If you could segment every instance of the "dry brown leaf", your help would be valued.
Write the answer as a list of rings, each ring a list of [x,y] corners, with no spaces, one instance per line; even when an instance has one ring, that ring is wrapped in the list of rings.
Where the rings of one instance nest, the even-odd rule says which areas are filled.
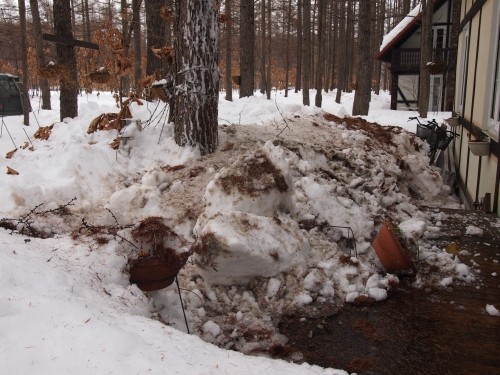
[[[19,175],[19,172],[18,172],[12,168],[11,168],[7,166],[7,174],[14,175]]]
[[[110,143],[110,147],[115,150],[117,150],[119,148],[120,142],[120,138],[116,138]]]
[[[52,125],[44,127],[40,127],[35,133],[33,137],[37,139],[48,140],[49,138],[54,125],[53,123]]]
[[[8,159],[11,159],[16,151],[17,151],[17,148],[11,151],[7,152],[5,157]]]

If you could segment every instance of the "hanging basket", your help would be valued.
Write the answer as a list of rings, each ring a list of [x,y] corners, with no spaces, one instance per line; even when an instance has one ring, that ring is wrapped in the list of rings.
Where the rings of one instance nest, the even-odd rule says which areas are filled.
[[[452,117],[444,120],[449,126],[453,128],[459,126],[459,117]]]
[[[491,144],[489,140],[487,141],[470,141],[468,142],[468,146],[473,155],[480,156],[488,156],[490,152],[490,146]]]
[[[111,76],[110,72],[106,70],[99,70],[88,74],[88,76],[93,83],[104,84],[108,82],[110,80]]]
[[[162,289],[171,285],[180,270],[186,262],[190,254],[186,252],[186,253],[177,254],[173,249],[165,254],[158,256],[140,257],[129,261],[130,273],[130,282],[136,284],[142,291],[152,291]]]

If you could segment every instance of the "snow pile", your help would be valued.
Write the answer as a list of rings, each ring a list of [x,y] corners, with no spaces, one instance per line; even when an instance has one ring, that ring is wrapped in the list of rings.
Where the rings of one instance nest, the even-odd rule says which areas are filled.
[[[286,345],[287,338],[279,334],[277,327],[283,313],[314,317],[348,302],[381,301],[398,281],[395,275],[384,275],[370,244],[386,217],[401,225],[428,262],[441,270],[439,280],[420,278],[421,285],[438,285],[442,279],[471,280],[470,270],[457,257],[440,249],[425,246],[424,240],[440,230],[417,206],[422,202],[440,205],[457,204],[435,167],[429,167],[425,143],[400,128],[375,126],[360,118],[339,118],[316,108],[302,107],[299,94],[286,99],[278,93],[274,102],[255,97],[220,103],[220,146],[216,153],[201,157],[196,149],[176,146],[173,137],[173,125],[160,122],[165,111],[157,103],[131,106],[132,114],[144,124],[141,132],[132,124],[121,132],[113,130],[87,134],[88,123],[101,113],[117,111],[110,94],[80,100],[80,117],[60,124],[56,104],[53,111],[42,111],[38,117],[43,125],[55,123],[48,141],[34,140],[34,151],[19,148],[11,159],[0,160],[3,171],[9,165],[21,174],[1,177],[0,214],[9,229],[48,238],[44,240],[10,236],[2,228],[1,279],[4,286],[1,313],[9,318],[8,355],[20,358],[25,347],[34,347],[33,362],[23,361],[24,374],[38,364],[60,370],[73,362],[86,372],[110,372],[113,361],[106,362],[106,355],[123,361],[116,370],[126,373],[142,372],[149,362],[152,374],[164,368],[163,358],[170,358],[169,366],[181,373],[211,373],[211,368],[228,373],[252,372],[295,373],[342,373],[305,366],[299,367],[225,353],[150,319],[157,320],[181,330],[186,330],[176,286],[145,294],[129,283],[127,262],[143,245],[132,236],[132,229],[145,218],[158,217],[196,252],[179,274],[189,327],[203,339],[224,348],[264,355]],[[398,114],[382,109],[389,106],[387,96],[374,97],[372,116],[385,125],[405,124]],[[19,116],[5,119],[16,144],[25,138]],[[325,94],[325,108],[337,114],[352,103],[352,96],[346,95],[342,107],[334,104],[334,93]],[[75,334],[79,337],[72,347],[56,343],[57,336],[68,342]],[[0,151],[13,149],[9,138],[0,138]],[[96,347],[92,353],[76,358],[91,342]],[[51,351],[42,344],[46,336],[57,350]],[[29,338],[23,327],[25,321],[35,333]],[[121,138],[118,151],[109,146],[116,138]],[[18,344],[14,341],[15,331],[25,332]],[[202,352],[191,369],[193,351]],[[56,363],[56,358],[68,358],[68,362]],[[88,358],[96,365],[89,370]],[[52,362],[42,360],[56,354]]]

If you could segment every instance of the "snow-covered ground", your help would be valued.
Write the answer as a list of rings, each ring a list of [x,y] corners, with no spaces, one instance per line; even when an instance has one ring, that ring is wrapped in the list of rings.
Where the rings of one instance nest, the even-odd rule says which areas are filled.
[[[458,206],[436,167],[428,167],[427,146],[411,134],[417,125],[407,120],[414,112],[390,111],[388,94],[373,95],[370,112],[364,119],[383,125],[385,129],[362,120],[342,119],[351,112],[353,94],[343,94],[341,105],[334,102],[335,92],[324,94],[322,109],[302,106],[300,94],[276,92],[270,100],[257,96],[226,102],[221,94],[219,109],[219,149],[214,154],[201,157],[195,149],[175,145],[172,126],[163,123],[167,113],[161,103],[132,104],[132,117],[142,120],[142,132],[132,124],[121,130],[86,132],[92,120],[103,113],[119,111],[110,93],[82,95],[79,99],[79,117],[59,123],[58,93],[53,93],[53,111],[38,110],[38,98],[32,100],[31,127],[22,126],[22,115],[3,118],[0,142],[0,222],[4,228],[0,228],[0,367],[7,373],[37,374],[60,373],[136,373],[226,374],[341,374],[346,372],[264,358],[274,348],[285,345],[287,340],[275,328],[283,312],[308,317],[363,297],[382,301],[399,278],[384,273],[370,243],[384,219],[391,218],[427,262],[440,268],[432,280],[417,277],[416,286],[446,287],[456,280],[470,282],[475,276],[456,256],[427,245],[425,239],[439,234],[441,214],[429,215],[420,210],[419,205]],[[154,251],[133,238],[133,231],[143,220],[156,216],[175,233],[178,253],[195,251],[178,275],[191,334],[187,334],[175,283],[166,289],[145,293],[129,282],[128,262],[144,251]],[[34,139],[36,129],[54,124],[48,140]],[[121,136],[120,147],[115,151],[109,144]],[[428,115],[441,121],[449,112]],[[290,359],[300,361],[300,353],[293,353]],[[11,158],[2,157],[17,147]],[[259,355],[255,357],[224,349]],[[6,174],[8,167],[19,174]]]

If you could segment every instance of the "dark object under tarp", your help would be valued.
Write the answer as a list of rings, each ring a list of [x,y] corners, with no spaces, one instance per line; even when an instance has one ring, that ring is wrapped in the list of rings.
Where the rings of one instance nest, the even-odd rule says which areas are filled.
[[[22,89],[22,83],[20,82],[18,77],[10,74],[0,73],[0,116],[23,115]]]

